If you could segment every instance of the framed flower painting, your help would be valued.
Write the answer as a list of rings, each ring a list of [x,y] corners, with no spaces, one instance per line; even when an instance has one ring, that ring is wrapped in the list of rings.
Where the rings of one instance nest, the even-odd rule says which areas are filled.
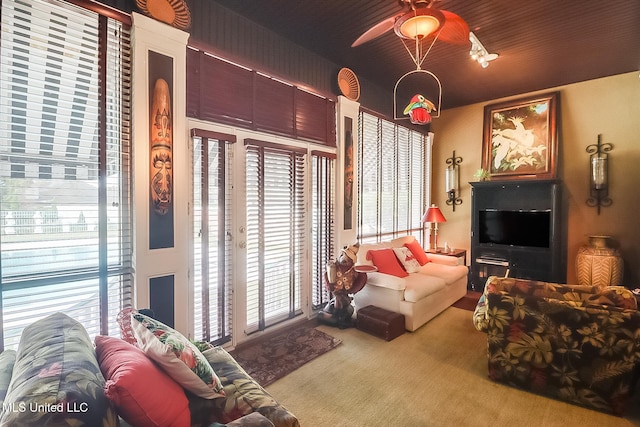
[[[492,178],[503,179],[550,179],[556,177],[556,168],[558,137],[557,132],[557,121],[559,93],[554,92],[485,106],[484,113],[483,153],[482,168],[488,172]]]

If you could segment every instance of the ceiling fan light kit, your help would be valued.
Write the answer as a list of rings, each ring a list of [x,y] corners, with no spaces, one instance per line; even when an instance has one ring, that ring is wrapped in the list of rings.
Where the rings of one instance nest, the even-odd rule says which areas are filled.
[[[394,22],[394,31],[399,37],[414,40],[421,40],[438,31],[442,26],[445,20],[443,14],[437,10],[429,8],[416,9],[411,12],[401,16]]]
[[[437,2],[433,0],[399,0],[404,10],[379,22],[367,30],[354,41],[351,46],[356,47],[375,39],[393,30],[400,39],[421,40],[431,35],[438,39],[448,43],[457,44],[469,44],[469,29],[467,23],[458,15],[450,11],[437,9],[432,6]]]

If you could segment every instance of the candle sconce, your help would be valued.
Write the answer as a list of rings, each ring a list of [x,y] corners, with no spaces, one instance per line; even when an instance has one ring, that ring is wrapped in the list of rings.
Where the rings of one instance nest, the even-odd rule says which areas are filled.
[[[613,145],[609,143],[602,144],[602,135],[599,133],[597,143],[589,145],[585,148],[590,157],[590,196],[586,203],[591,207],[597,207],[597,213],[600,214],[601,207],[607,207],[611,205],[613,201],[609,198],[608,191],[609,186],[608,175],[608,171],[609,167],[608,162],[609,152],[613,149]]]
[[[460,164],[463,160],[461,157],[457,157],[454,149],[452,156],[446,159],[447,167],[445,171],[445,184],[447,195],[446,204],[452,206],[453,211],[455,211],[455,206],[462,204],[462,199],[459,197],[460,193],[460,172],[459,174]]]

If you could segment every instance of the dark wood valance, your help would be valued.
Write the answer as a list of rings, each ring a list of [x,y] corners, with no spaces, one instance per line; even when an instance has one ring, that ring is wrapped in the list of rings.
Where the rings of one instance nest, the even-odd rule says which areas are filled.
[[[323,144],[329,146],[336,146],[335,102],[330,99],[314,94],[261,73],[219,58],[200,50],[187,48],[187,116],[207,121],[218,122],[236,126]]]

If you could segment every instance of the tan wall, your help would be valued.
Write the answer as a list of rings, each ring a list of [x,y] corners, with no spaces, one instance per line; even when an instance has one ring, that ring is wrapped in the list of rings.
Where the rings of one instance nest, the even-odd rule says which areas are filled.
[[[565,203],[568,209],[567,242],[567,283],[576,283],[575,260],[579,247],[586,243],[588,234],[612,235],[618,242],[625,262],[625,285],[631,288],[640,287],[640,82],[638,72],[628,73],[550,89],[539,93],[560,91],[560,127],[558,177],[563,180]],[[505,98],[444,111],[432,124],[432,130],[435,134],[433,165],[433,201],[440,206],[448,221],[439,228],[439,243],[470,250],[471,193],[469,184],[476,170],[481,167],[483,115],[485,105],[529,95],[524,94],[511,98]],[[610,195],[613,205],[602,209],[599,216],[595,208],[587,206],[586,201],[589,196],[589,157],[586,146],[597,142],[598,134],[602,134],[602,143],[612,143],[614,147],[610,154]],[[461,197],[464,203],[456,207],[455,213],[445,204],[444,179],[445,160],[452,155],[452,149],[463,159],[461,166]]]

